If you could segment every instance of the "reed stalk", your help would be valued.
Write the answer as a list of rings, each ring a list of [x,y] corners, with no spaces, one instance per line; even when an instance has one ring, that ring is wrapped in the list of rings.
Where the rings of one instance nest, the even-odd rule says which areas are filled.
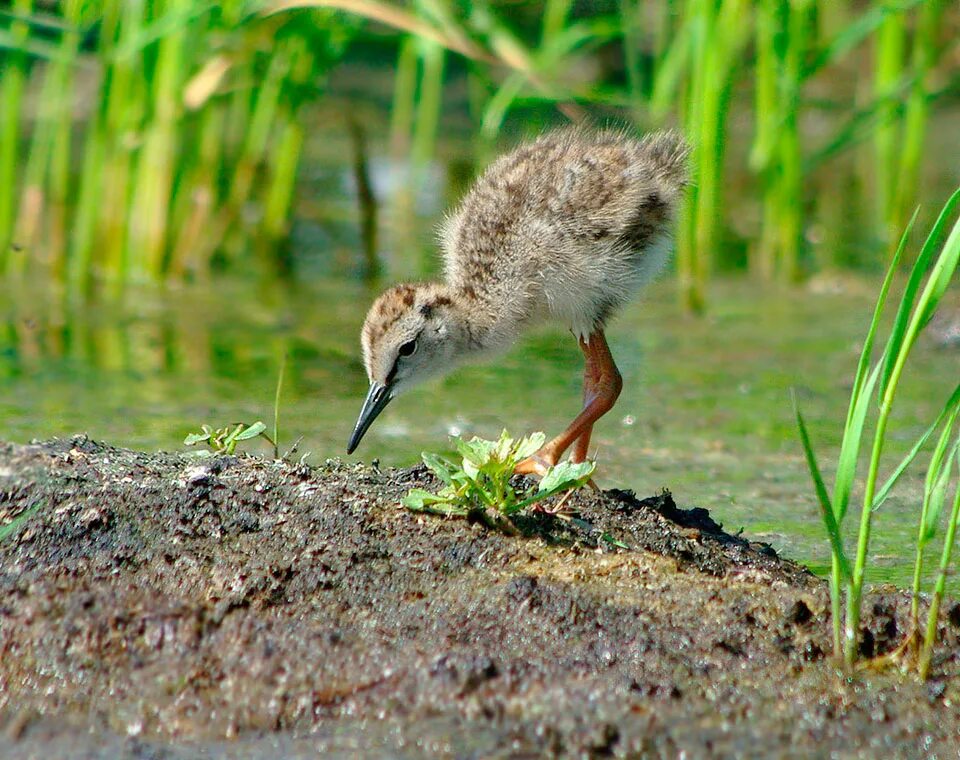
[[[15,228],[16,248],[11,251],[7,269],[12,275],[21,275],[27,269],[28,257],[38,262],[41,252],[39,234],[42,227],[47,227],[45,252],[50,274],[58,281],[62,279],[65,254],[64,221],[68,190],[71,122],[70,99],[63,96],[69,92],[79,44],[82,3],[78,0],[68,0],[63,9],[65,23],[56,55],[45,64],[43,83],[37,103],[37,112],[30,141]]]
[[[116,15],[116,38],[105,37],[106,53],[110,62],[104,84],[105,110],[103,126],[105,130],[102,161],[102,175],[99,179],[98,196],[93,200],[99,224],[95,234],[100,255],[99,268],[115,296],[121,293],[128,278],[127,240],[128,224],[123,211],[129,208],[131,188],[135,174],[134,159],[141,137],[139,128],[146,105],[145,78],[140,57],[128,52],[134,46],[137,33],[146,20],[142,2],[135,0],[128,2],[110,0],[106,5],[109,13]],[[105,32],[109,34],[113,25],[105,20]]]
[[[197,151],[190,171],[178,190],[175,205],[177,209],[176,237],[171,250],[169,268],[169,274],[176,279],[189,275],[204,278],[208,272],[217,236],[210,233],[219,199],[218,178],[225,158],[223,134],[225,129],[226,113],[225,104],[219,100],[204,109],[198,128]]]
[[[761,178],[763,197],[763,217],[760,241],[752,257],[751,270],[762,279],[770,280],[777,277],[788,282],[798,280],[803,208],[803,171],[799,122],[801,90],[805,76],[805,60],[812,39],[814,0],[763,0],[756,12],[756,46],[757,54],[755,95],[756,109],[756,135],[751,154],[751,165]]]
[[[776,45],[781,0],[760,0],[756,6],[754,18],[756,60],[754,74],[754,95],[755,136],[749,159],[752,170],[759,175],[763,190],[761,235],[755,249],[750,255],[749,264],[752,273],[760,279],[767,281],[774,279],[776,270],[777,232],[775,222],[780,201],[774,189],[777,182],[776,167],[773,160],[776,152],[779,122],[778,94],[779,90],[779,58]]]
[[[56,281],[65,281],[68,256],[68,219],[70,202],[73,119],[71,98],[63,96],[73,92],[81,37],[81,26],[84,20],[85,8],[83,0],[66,0],[63,10],[67,25],[63,33],[60,48],[62,58],[58,75],[58,83],[61,90],[60,103],[53,116],[52,141],[49,175],[49,191],[51,215],[51,233],[49,243],[52,270]]]
[[[420,56],[422,64],[419,91],[412,137],[411,156],[416,173],[420,172],[429,162],[435,152],[436,142],[442,105],[445,52],[443,47],[431,41],[420,40]],[[414,180],[418,185],[420,180]]]
[[[260,82],[249,118],[231,182],[227,206],[233,216],[239,215],[250,194],[257,170],[264,158],[278,109],[283,83],[292,66],[292,38],[287,37],[278,44],[270,58],[265,72]]]
[[[941,52],[937,40],[946,7],[946,0],[926,0],[918,9],[917,25],[913,40],[911,57],[912,81],[906,105],[900,155],[892,210],[886,221],[889,230],[899,228],[908,214],[916,196],[919,183],[920,167],[927,127],[932,73]]]
[[[875,175],[874,180],[876,191],[878,220],[885,240],[890,236],[889,226],[895,215],[894,205],[897,177],[897,159],[900,147],[900,131],[898,121],[898,103],[891,97],[897,90],[905,73],[906,11],[896,8],[889,1],[875,41],[873,94],[879,105],[877,112],[878,121],[873,133]]]
[[[742,21],[748,6],[747,0],[722,0],[718,6],[701,0],[690,0],[687,10],[695,19],[691,34],[692,76],[686,98],[685,124],[693,142],[691,162],[694,167],[694,188],[681,211],[681,228],[677,243],[677,266],[682,304],[688,309],[700,313],[705,307],[706,285],[718,243],[718,235],[722,214],[722,191],[726,116],[732,79],[747,34]]]
[[[619,6],[624,55],[624,64],[627,76],[628,96],[634,119],[639,121],[645,105],[644,84],[644,75],[642,69],[642,60],[641,39],[643,31],[640,3],[636,0],[620,0]]]
[[[394,78],[394,87],[390,123],[390,146],[394,157],[398,158],[409,150],[414,120],[418,71],[418,51],[417,40],[411,36],[406,36],[401,40]]]
[[[290,209],[294,192],[300,156],[304,140],[303,118],[301,113],[302,95],[299,91],[305,87],[314,69],[314,58],[304,38],[298,35],[292,38],[290,44],[291,65],[287,83],[295,91],[285,98],[277,116],[277,136],[275,145],[268,158],[269,172],[264,204],[263,230],[267,237],[275,240],[286,236],[289,230]]]
[[[0,272],[6,270],[8,254],[13,242],[12,238],[17,190],[17,168],[20,152],[21,111],[27,63],[27,59],[22,47],[28,38],[30,26],[22,19],[14,19],[10,26],[10,36],[17,48],[4,54],[4,64],[0,78],[0,101],[3,105],[4,113],[0,123]],[[17,16],[27,16],[33,11],[33,0],[13,0],[12,11]]]
[[[108,65],[99,74],[98,88],[101,96],[86,127],[76,203],[72,213],[71,232],[68,238],[67,280],[70,292],[76,296],[88,293],[93,283],[95,267],[101,263],[94,260],[94,251],[98,247],[104,184],[108,151],[107,110],[106,92],[113,73]],[[118,0],[105,0],[101,11],[98,49],[99,57],[104,61],[109,61],[114,51],[119,27],[121,6]]]
[[[186,32],[182,25],[177,25],[159,41],[153,66],[149,106],[148,124],[137,160],[128,220],[127,258],[131,263],[131,274],[139,280],[160,280],[165,270],[171,197],[173,193],[174,170],[179,143],[179,122],[186,65],[184,46]],[[155,22],[162,22],[165,17],[190,11],[191,0],[167,0],[157,4]]]

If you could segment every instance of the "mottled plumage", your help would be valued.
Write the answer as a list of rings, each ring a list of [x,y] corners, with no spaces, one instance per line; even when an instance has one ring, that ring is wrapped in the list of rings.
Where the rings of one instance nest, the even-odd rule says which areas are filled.
[[[381,295],[370,309],[362,333],[363,354],[372,388],[349,446],[351,452],[373,418],[403,387],[487,351],[506,348],[528,327],[548,319],[571,329],[586,349],[593,335],[602,338],[605,321],[661,269],[668,257],[672,216],[686,180],[687,146],[679,135],[666,131],[638,139],[624,132],[576,128],[551,132],[499,158],[484,172],[444,224],[441,236],[445,268],[445,282],[395,286]]]

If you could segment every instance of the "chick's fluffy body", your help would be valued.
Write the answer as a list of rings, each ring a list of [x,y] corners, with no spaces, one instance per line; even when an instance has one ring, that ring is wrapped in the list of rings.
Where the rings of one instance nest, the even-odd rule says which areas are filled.
[[[686,145],[678,135],[666,131],[639,140],[622,132],[569,129],[548,134],[501,157],[485,171],[441,230],[447,284],[455,294],[471,304],[478,323],[486,327],[486,344],[508,343],[525,325],[545,319],[556,320],[583,338],[602,327],[609,316],[664,267],[670,249],[669,224],[686,179]]]

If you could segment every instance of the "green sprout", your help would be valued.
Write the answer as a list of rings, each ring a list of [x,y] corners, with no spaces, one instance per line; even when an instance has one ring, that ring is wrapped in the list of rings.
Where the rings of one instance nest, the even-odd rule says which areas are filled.
[[[929,324],[960,266],[960,218],[945,232],[960,202],[960,187],[945,204],[913,264],[885,346],[874,362],[874,345],[888,295],[916,215],[906,227],[881,288],[856,371],[839,454],[832,498],[822,477],[813,446],[795,397],[794,406],[801,442],[814,485],[832,556],[830,584],[835,654],[851,669],[857,657],[862,603],[874,514],[882,506],[892,488],[939,427],[942,431],[928,469],[918,535],[914,595],[919,596],[919,578],[925,548],[935,536],[951,476],[954,449],[948,449],[960,406],[960,383],[955,386],[939,414],[885,481],[880,479],[881,461],[898,386],[920,332]],[[847,557],[844,548],[844,519],[851,503],[861,449],[869,445],[869,464],[864,483],[855,556]],[[950,559],[960,508],[951,509],[942,558],[943,575]],[[868,432],[868,414],[875,405],[877,410],[870,444]],[[929,626],[924,650],[929,652],[936,626]],[[841,596],[846,598],[846,621],[841,630]],[[915,600],[911,616],[916,626],[918,604]],[[935,619],[940,601],[938,595],[932,608]],[[926,666],[921,662],[921,676],[926,677]]]
[[[261,420],[249,425],[242,423],[237,423],[224,427],[215,429],[208,425],[201,425],[201,433],[189,433],[184,440],[185,445],[190,446],[206,444],[214,453],[232,455],[241,441],[262,437],[275,447],[274,442],[266,432],[266,426]]]
[[[542,432],[519,439],[512,439],[505,429],[496,441],[473,438],[468,441],[455,437],[454,443],[463,461],[459,464],[431,452],[423,452],[422,458],[427,467],[445,484],[436,494],[416,487],[402,499],[402,505],[413,511],[460,517],[491,512],[498,517],[509,517],[535,504],[562,492],[575,490],[587,484],[596,466],[591,462],[562,462],[550,468],[536,486],[530,486],[519,492],[510,482],[517,464],[537,451],[546,440]]]

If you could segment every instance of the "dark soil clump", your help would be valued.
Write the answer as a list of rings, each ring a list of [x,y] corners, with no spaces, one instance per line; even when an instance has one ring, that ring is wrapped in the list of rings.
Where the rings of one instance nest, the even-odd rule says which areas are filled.
[[[823,583],[767,547],[724,533],[704,509],[679,510],[668,493],[640,500],[628,492],[583,490],[572,497],[573,519],[537,514],[517,519],[518,537],[476,523],[414,515],[396,506],[409,487],[435,485],[424,468],[386,471],[331,462],[317,469],[244,457],[196,458],[131,452],[79,438],[23,446],[0,443],[0,525],[12,526],[0,544],[0,756],[235,757],[639,757],[877,757],[956,756],[960,744],[958,612],[948,604],[934,680],[926,684],[893,672],[845,679],[831,663],[828,600]],[[905,633],[906,595],[886,592],[869,598],[862,646],[875,656],[896,647]]]

